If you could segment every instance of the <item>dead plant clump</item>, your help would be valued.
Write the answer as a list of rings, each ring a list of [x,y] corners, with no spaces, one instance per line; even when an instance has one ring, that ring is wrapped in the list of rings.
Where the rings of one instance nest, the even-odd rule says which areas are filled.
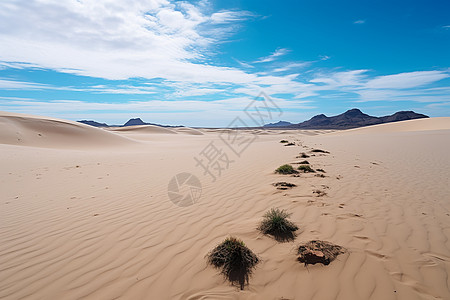
[[[322,197],[328,194],[324,191],[317,189],[313,191],[314,195],[315,193],[317,197]]]
[[[314,149],[310,151],[313,153],[322,153],[329,154],[330,152],[325,150],[319,149]]]
[[[311,157],[307,154],[303,152],[301,153],[300,154],[300,155],[295,158],[307,158]]]
[[[335,260],[337,256],[346,252],[346,249],[338,245],[336,245],[326,241],[316,240],[312,240],[303,244],[298,247],[298,255],[297,260],[305,264],[305,265],[312,264],[321,263],[324,265],[328,265]]]

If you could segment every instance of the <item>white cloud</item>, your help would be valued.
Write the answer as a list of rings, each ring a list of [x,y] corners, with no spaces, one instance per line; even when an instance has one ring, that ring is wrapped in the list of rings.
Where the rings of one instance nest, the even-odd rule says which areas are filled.
[[[241,21],[253,16],[253,14],[249,12],[245,11],[219,11],[221,12],[213,13],[210,18],[212,23],[220,24],[234,22]]]
[[[363,70],[356,70],[346,71],[331,73],[320,74],[316,77],[309,81],[313,83],[317,83],[321,84],[328,89],[334,89],[339,87],[352,86],[358,86],[362,84],[362,82],[366,76],[365,74],[368,70],[361,69]]]
[[[151,78],[163,78],[176,81],[207,82],[248,82],[256,80],[256,76],[237,69],[202,64],[193,62],[203,58],[206,53],[227,35],[227,25],[232,27],[235,22],[242,21],[249,13],[234,11],[223,11],[213,14],[206,13],[207,9],[184,2],[161,0],[117,0],[112,3],[106,0],[88,0],[84,1],[66,0],[6,0],[0,2],[0,60],[6,65],[13,63],[19,66],[26,64],[73,74],[111,79],[127,79],[132,77]]]
[[[429,88],[425,89],[414,89],[410,90],[388,89],[363,89],[357,92],[361,98],[355,102],[383,101],[406,101],[423,102],[421,103],[430,102],[444,102],[442,101],[450,102],[450,88],[446,88],[442,89],[438,88]]]
[[[35,83],[31,82],[17,81],[12,80],[0,79],[0,89],[11,90],[22,89],[33,90],[50,89],[53,87],[52,86],[44,84]]]
[[[248,68],[254,68],[254,66],[250,64],[243,62],[237,59],[233,58],[241,67]]]
[[[357,20],[352,23],[356,24],[363,24],[367,21],[361,19],[359,20]]]
[[[429,84],[449,77],[448,73],[441,71],[418,71],[414,72],[409,72],[397,74],[392,75],[380,76],[368,81],[365,86],[368,88],[379,88],[400,89],[404,89],[417,87]]]
[[[291,51],[285,48],[280,48],[271,54],[271,55],[264,57],[261,58],[254,62],[257,63],[261,63],[270,62],[275,60],[281,56],[288,54]]]
[[[292,69],[304,68],[312,64],[310,63],[312,62],[302,62],[300,63],[289,63],[284,65],[284,66],[277,68],[276,68],[271,71],[276,72],[283,72],[288,71]]]

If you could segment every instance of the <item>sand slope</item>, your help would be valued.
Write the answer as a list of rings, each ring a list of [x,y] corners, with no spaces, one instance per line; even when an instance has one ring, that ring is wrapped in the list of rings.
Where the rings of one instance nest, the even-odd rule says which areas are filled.
[[[0,112],[0,144],[5,144],[25,146],[53,148],[70,148],[74,149],[81,148],[109,147],[114,146],[126,145],[134,142],[126,138],[104,130],[76,122],[45,117],[41,117],[14,113]]]
[[[171,134],[176,134],[176,132],[175,131],[168,128],[158,126],[154,125],[138,125],[134,126],[131,126],[114,128],[108,129],[109,131],[127,133],[145,133],[150,134],[154,133]]]
[[[446,130],[450,129],[450,117],[441,117],[439,118],[431,118],[412,120],[403,121],[392,123],[388,123],[370,126],[352,129],[341,131],[340,134],[344,133],[347,134],[367,134],[401,132],[431,131],[436,130]]]
[[[396,133],[395,124],[384,125],[385,134],[367,132],[358,134],[345,132],[309,135],[300,130],[259,135],[240,157],[230,153],[219,137],[221,131],[207,130],[204,135],[166,135],[158,141],[152,133],[146,142],[111,151],[79,151],[0,145],[2,171],[0,175],[0,298],[11,299],[328,299],[450,299],[450,154],[450,130],[444,130],[430,119],[426,127],[440,130],[410,130]],[[229,234],[239,237],[262,259],[244,292],[231,285],[214,269],[206,265],[204,255]],[[288,243],[279,243],[255,230],[265,211],[274,206],[289,210],[300,229],[296,241]],[[295,246],[310,239],[324,239],[344,246],[349,251],[328,266],[316,265],[306,268],[296,261]],[[167,195],[167,184],[174,174],[190,171],[202,181],[202,198],[194,205],[182,208],[172,204]],[[195,164],[194,159],[211,141],[230,156],[233,162],[214,183]],[[281,164],[298,162],[298,152],[308,152],[311,166],[326,170],[324,179],[310,174],[293,177],[273,174],[273,170]],[[271,185],[278,181],[289,181],[298,186],[282,192]],[[296,146],[286,147],[279,143],[282,138],[295,142]],[[330,154],[311,154],[313,147],[328,150]],[[317,189],[328,193],[320,198],[312,192]],[[253,137],[252,132],[247,132],[245,137]]]

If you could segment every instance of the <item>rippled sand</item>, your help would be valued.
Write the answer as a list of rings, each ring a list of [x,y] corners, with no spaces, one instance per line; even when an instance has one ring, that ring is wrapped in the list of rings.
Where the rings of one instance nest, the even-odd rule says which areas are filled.
[[[185,128],[157,128],[151,126],[107,131],[72,122],[41,117],[0,113],[0,290],[1,299],[333,299],[450,299],[450,118],[435,118],[380,125],[341,132],[317,131],[259,131],[256,140],[238,157],[220,140],[220,130],[201,130]],[[244,290],[230,284],[214,269],[207,265],[204,256],[230,233],[240,238],[262,259]],[[281,243],[259,233],[256,228],[264,212],[272,207],[279,207],[292,212],[291,218],[300,228],[295,242]],[[328,266],[316,265],[305,266],[296,261],[296,245],[311,239],[323,239],[343,246],[349,250]],[[180,172],[190,172],[200,179],[203,188],[201,198],[190,207],[178,207],[170,201],[167,190],[170,179]],[[234,160],[215,182],[198,167],[194,159],[212,142]],[[324,178],[309,174],[293,177],[273,174],[280,164],[299,162],[297,155],[314,148],[326,149],[331,154],[316,154],[307,159],[313,167],[325,169]],[[278,190],[271,184],[279,181],[293,182],[298,186],[288,190]],[[295,142],[295,146],[286,147],[278,142],[283,139]],[[326,195],[318,197],[314,190],[322,190]],[[243,136],[252,137],[255,131],[246,131]]]

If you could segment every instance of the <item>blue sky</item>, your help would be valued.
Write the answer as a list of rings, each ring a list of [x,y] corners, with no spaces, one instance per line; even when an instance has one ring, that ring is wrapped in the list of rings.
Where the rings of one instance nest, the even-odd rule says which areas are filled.
[[[0,5],[0,110],[42,115],[74,120],[91,119],[112,124],[121,124],[133,117],[139,117],[148,122],[193,126],[225,126],[245,108],[250,101],[262,91],[269,95],[284,112],[280,119],[297,123],[320,113],[334,115],[356,106],[371,115],[387,115],[399,110],[413,110],[433,116],[450,116],[450,1],[248,1],[91,0],[1,0]]]

